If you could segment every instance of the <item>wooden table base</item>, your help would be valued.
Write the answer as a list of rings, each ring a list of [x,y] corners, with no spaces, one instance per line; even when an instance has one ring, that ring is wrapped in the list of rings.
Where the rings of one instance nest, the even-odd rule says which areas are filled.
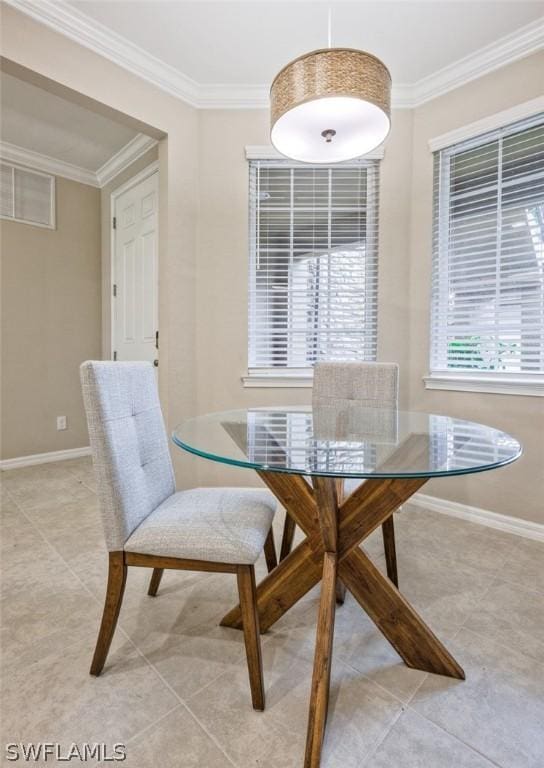
[[[321,593],[317,624],[317,633],[304,768],[319,768],[326,722],[329,693],[337,583],[340,579],[409,667],[464,680],[463,670],[391,581],[379,571],[359,546],[375,529],[389,519],[394,511],[427,481],[423,478],[369,479],[346,498],[339,501],[335,478],[313,477],[313,490],[301,476],[261,471],[260,476],[286,509],[293,520],[304,532],[306,537],[257,587],[257,601],[261,632],[265,632],[321,579]],[[242,618],[238,605],[223,618],[221,625],[242,629]]]

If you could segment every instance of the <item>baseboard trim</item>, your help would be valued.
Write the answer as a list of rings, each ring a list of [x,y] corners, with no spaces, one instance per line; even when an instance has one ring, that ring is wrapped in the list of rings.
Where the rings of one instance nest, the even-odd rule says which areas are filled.
[[[0,470],[2,471],[21,468],[36,465],[89,456],[92,450],[88,447],[76,448],[11,458],[0,461]]]
[[[537,541],[544,541],[544,524],[533,522],[456,502],[421,493],[417,493],[409,499],[408,503],[440,513],[465,520]]]

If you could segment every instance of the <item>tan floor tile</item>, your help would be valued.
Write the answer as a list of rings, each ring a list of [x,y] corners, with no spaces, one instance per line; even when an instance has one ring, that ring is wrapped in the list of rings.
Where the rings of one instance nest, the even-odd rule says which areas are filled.
[[[544,593],[519,587],[508,582],[497,581],[491,587],[479,605],[469,616],[465,623],[466,627],[544,663]]]
[[[262,637],[268,710],[264,714],[252,711],[242,633],[218,627],[219,618],[237,602],[236,579],[231,576],[165,572],[158,598],[147,597],[150,569],[130,568],[122,612],[109,663],[98,681],[87,675],[100,620],[107,575],[107,561],[90,457],[2,472],[2,577],[4,702],[2,713],[14,739],[76,741],[129,741],[127,766],[156,766],[190,768],[230,766],[215,738],[240,768],[298,768],[303,760],[319,591],[317,586]],[[396,517],[401,590],[466,669],[467,681],[462,683],[408,669],[350,596],[337,613],[329,725],[324,750],[323,768],[425,768],[488,768],[490,759],[503,768],[542,768],[536,757],[544,750],[540,726],[544,718],[542,646],[543,545],[407,505]],[[201,721],[202,730],[127,639],[125,631]],[[384,571],[383,545],[380,528],[364,544],[370,556]],[[276,547],[279,551],[284,515],[280,510],[275,520]],[[266,576],[264,557],[256,565],[258,581]]]
[[[467,630],[462,630],[450,645],[451,651],[465,669],[466,681],[458,681],[430,674],[415,695],[411,705],[420,713],[489,758],[505,768],[542,768],[544,752],[544,665]]]
[[[186,699],[226,671],[246,662],[242,632],[218,626],[220,619],[236,601],[236,580],[232,575],[189,574],[183,579],[176,579],[177,574],[166,573],[158,595],[154,599],[147,596],[144,590],[122,612],[120,621],[123,628],[148,659],[169,682],[181,698]]]
[[[413,711],[406,711],[398,719],[368,763],[365,763],[365,768],[491,768],[495,765],[464,744]]]
[[[329,713],[323,751],[322,768],[358,768],[367,755],[371,754],[382,740],[402,710],[400,703],[358,672],[337,662],[333,667]]]
[[[93,510],[91,519],[88,518],[77,503],[70,503],[60,507],[57,511],[41,515],[35,512],[27,512],[42,535],[54,548],[65,561],[70,565],[86,554],[92,555],[106,551],[104,536],[101,523],[97,517],[97,512]],[[56,518],[57,524],[52,522],[50,518]]]
[[[65,469],[75,476],[85,481],[88,478],[94,478],[94,470],[91,456],[88,456],[72,459],[63,462]]]
[[[70,568],[92,593],[102,602],[105,592],[108,575],[108,552],[106,548],[105,541],[102,541],[99,546],[95,549],[90,550],[85,548],[81,551],[74,552],[70,557]],[[125,594],[125,600],[128,593],[131,594],[136,580],[140,579],[142,583],[142,589],[144,585],[143,579],[139,575],[144,569],[130,568]]]
[[[544,593],[544,542],[535,541],[517,537],[516,547],[511,556],[505,564],[500,575],[502,579],[533,589],[537,589]]]
[[[420,552],[411,549],[398,547],[397,554],[400,590],[431,628],[436,628],[438,632],[449,634],[460,626],[478,603],[489,587],[491,579],[487,573],[483,573],[474,567],[467,567],[459,563],[447,564],[435,554]]]
[[[127,744],[127,759],[121,763],[126,768],[165,768],[227,768],[230,764],[226,756],[200,727],[188,711],[184,707],[180,706]],[[112,766],[112,762],[101,764]]]
[[[66,468],[51,464],[17,470],[11,470],[3,473],[3,481],[8,492],[11,496],[24,510],[31,509],[48,508],[54,502],[60,503],[83,499],[92,498],[94,494],[87,486]]]
[[[161,632],[171,629],[189,629],[194,627],[211,628],[218,626],[223,615],[235,604],[238,599],[236,577],[231,574],[208,574],[200,572],[191,572],[165,571],[157,596],[152,598],[147,595],[147,590],[134,590],[134,600],[127,606],[123,620],[126,631],[137,634],[144,618],[148,616],[153,627]],[[146,588],[151,574],[151,569],[139,569]],[[129,579],[132,574],[129,568]]]
[[[300,642],[299,631],[295,630],[286,636],[272,637],[263,647],[266,699],[266,713],[256,713],[251,710],[246,668],[241,667],[222,676],[189,700],[189,707],[210,731],[215,734],[220,744],[236,763],[243,766],[256,765],[266,768],[274,766],[297,766],[302,764],[304,751],[312,670],[311,659],[304,644]],[[383,737],[401,708],[398,702],[359,673],[335,660],[333,666],[329,721],[324,749],[323,768],[355,768]]]
[[[66,573],[66,565],[51,546],[41,538],[31,536],[26,543],[3,548],[2,555],[0,559],[0,588],[2,599],[11,597],[21,590],[25,591],[39,585],[52,576]],[[11,536],[6,537],[10,540]]]
[[[0,550],[3,558],[7,558],[11,561],[17,559],[20,553],[43,544],[43,538],[28,519],[22,513],[18,508],[2,510],[0,529]]]
[[[111,744],[129,739],[175,706],[178,701],[155,673],[123,636],[117,634],[102,676],[98,678],[90,676],[88,672],[94,641],[89,639],[58,650],[32,664],[14,666],[3,679],[3,700],[9,702],[9,707],[3,706],[3,725],[5,741],[57,741],[64,744],[73,742],[105,742]]]
[[[3,513],[13,512],[17,510],[17,506],[14,500],[6,488],[4,483],[2,483],[2,478],[0,473],[0,511]]]
[[[182,698],[187,698],[222,673],[245,659],[242,632],[219,627],[220,619],[237,600],[236,581],[230,574],[218,575],[175,571],[165,572],[158,595],[153,598],[146,594],[152,570],[141,568],[129,568],[125,595],[119,621],[121,626],[146,656],[168,680]],[[105,557],[96,572],[96,579],[93,590],[101,603],[105,592],[107,562]],[[91,631],[98,631],[98,624]]]
[[[2,645],[3,659],[7,664],[17,659],[19,667],[27,657],[39,658],[44,647],[48,647],[56,640],[57,650],[79,639],[96,636],[102,607],[60,562],[51,559],[40,572],[41,578],[33,580],[29,578],[20,581],[16,587],[8,582],[8,587],[2,596]]]
[[[406,505],[403,512],[395,516],[395,525],[398,543],[397,548],[401,553],[410,553],[421,559],[427,555],[442,560],[444,570],[457,567],[476,568],[480,574],[495,574],[500,570],[515,548],[518,537],[473,523],[422,509]]]
[[[219,678],[190,699],[188,705],[209,732],[213,733],[222,747],[238,765],[243,766],[253,764],[263,768],[274,765],[274,758],[281,767],[300,764],[304,747],[307,708],[312,666],[309,656],[301,652],[301,645],[295,639],[271,637],[263,646],[263,657],[266,703],[265,713],[254,712],[251,705],[247,668],[245,661]]]

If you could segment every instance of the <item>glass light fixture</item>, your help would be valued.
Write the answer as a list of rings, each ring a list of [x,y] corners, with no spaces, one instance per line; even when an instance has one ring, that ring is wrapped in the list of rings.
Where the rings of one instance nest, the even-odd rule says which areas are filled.
[[[391,79],[388,69],[378,58],[364,51],[346,48],[328,48],[310,52],[292,61],[278,73],[271,86],[271,142],[278,151],[289,158],[310,163],[332,163],[356,158],[369,152],[383,142],[390,130],[390,107]]]

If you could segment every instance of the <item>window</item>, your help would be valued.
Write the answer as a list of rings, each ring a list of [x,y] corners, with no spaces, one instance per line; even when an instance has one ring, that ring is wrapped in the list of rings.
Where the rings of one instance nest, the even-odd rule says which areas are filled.
[[[55,180],[53,176],[2,162],[0,166],[0,217],[20,222],[53,229],[55,225]]]
[[[514,383],[527,385],[526,394],[540,394],[544,363],[544,114],[435,152],[432,305],[431,332],[431,375],[426,382],[442,378],[445,387],[456,380],[480,382],[475,388],[486,391],[486,382],[501,381],[503,389],[492,388],[488,391],[515,391]]]
[[[376,445],[359,445],[347,440],[338,440],[338,425],[335,418],[330,414],[314,414],[294,409],[284,412],[273,413],[257,409],[247,411],[247,456],[253,463],[264,464],[270,467],[284,466],[287,455],[289,466],[305,470],[332,472],[340,466],[355,474],[360,470],[368,471],[375,468],[380,463]],[[395,417],[385,428],[393,427],[388,433],[382,436],[385,447],[390,439],[395,446],[397,426]],[[383,414],[381,414],[380,431],[383,426]],[[324,416],[322,420],[317,417]]]
[[[273,160],[259,160],[250,162],[250,275],[249,298],[249,376],[272,375],[311,376],[313,366],[317,360],[374,360],[376,355],[377,327],[377,292],[378,162],[371,160],[331,167],[299,165]]]

